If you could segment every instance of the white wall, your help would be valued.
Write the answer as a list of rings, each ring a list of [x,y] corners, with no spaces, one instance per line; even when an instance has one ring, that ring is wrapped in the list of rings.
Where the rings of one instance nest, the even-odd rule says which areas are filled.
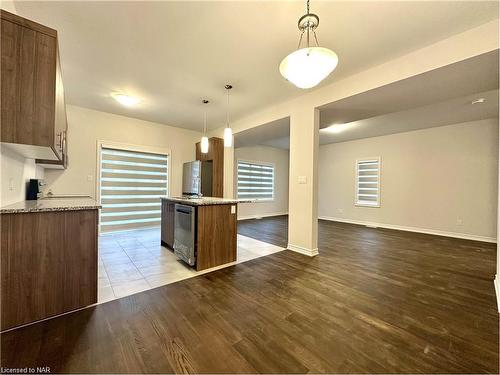
[[[289,151],[272,147],[261,146],[248,147],[236,148],[234,151],[235,167],[237,169],[237,160],[256,161],[275,164],[275,197],[273,201],[265,201],[254,203],[240,203],[238,209],[238,219],[243,219],[268,216],[283,215],[288,213],[288,201],[289,155]],[[235,178],[234,185],[234,190],[236,193],[237,177],[237,172],[235,168],[234,173]]]
[[[348,221],[407,227],[418,230],[423,229],[446,234],[489,240],[496,239],[497,212],[498,160],[498,119],[491,119],[352,141],[321,146],[319,153],[319,216]],[[374,156],[381,156],[381,208],[355,207],[355,159]]]
[[[3,206],[25,200],[26,196],[26,190],[27,182],[32,178],[44,178],[44,169],[35,165],[34,159],[27,159],[11,150],[2,146],[1,149],[1,184],[0,205]]]
[[[182,163],[195,159],[195,144],[201,137],[200,133],[184,129],[88,109],[75,106],[67,106],[68,126],[68,139],[69,167],[66,171],[50,170],[45,170],[46,190],[51,189],[54,194],[86,194],[96,198],[97,158],[97,141],[103,141],[123,143],[141,146],[157,147],[170,149],[171,157],[169,161],[171,170],[170,195],[180,195],[182,190]],[[92,176],[90,182],[88,176]]]

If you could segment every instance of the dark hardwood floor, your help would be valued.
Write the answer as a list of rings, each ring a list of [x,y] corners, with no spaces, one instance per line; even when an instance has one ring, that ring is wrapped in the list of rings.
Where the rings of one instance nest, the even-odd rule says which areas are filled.
[[[261,219],[250,219],[238,221],[238,234],[253,238],[258,240],[276,245],[281,247],[286,248],[288,244],[288,215],[282,215],[280,216],[269,217]]]
[[[3,334],[1,340],[1,367],[50,366],[52,372],[215,373],[295,373],[318,372],[351,373],[498,373],[499,359],[498,351],[499,329],[493,281],[495,269],[495,245],[470,241],[321,221],[319,231],[319,256],[312,258],[285,251],[107,303],[54,319]],[[264,228],[268,219],[259,221]]]

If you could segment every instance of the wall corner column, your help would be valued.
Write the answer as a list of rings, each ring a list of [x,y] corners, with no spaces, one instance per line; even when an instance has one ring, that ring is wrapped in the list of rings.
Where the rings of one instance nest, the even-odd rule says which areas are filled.
[[[317,206],[318,196],[318,160],[319,138],[319,110],[313,107],[308,108],[298,108],[292,111],[290,117],[290,160],[289,183],[288,249],[309,256],[314,256],[318,254],[318,210]]]

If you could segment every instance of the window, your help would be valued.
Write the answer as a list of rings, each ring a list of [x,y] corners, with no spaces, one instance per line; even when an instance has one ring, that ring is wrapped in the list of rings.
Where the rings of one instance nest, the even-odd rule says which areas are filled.
[[[274,198],[274,165],[257,162],[240,161],[240,159],[237,164],[237,198],[263,200],[270,200]]]
[[[159,225],[161,217],[161,204],[160,197],[168,194],[168,156],[165,155],[102,147],[101,155],[100,197],[102,206],[100,223],[102,232],[129,229]]]
[[[356,165],[356,200],[355,204],[359,206],[380,207],[380,158],[373,158],[369,159],[357,160]]]

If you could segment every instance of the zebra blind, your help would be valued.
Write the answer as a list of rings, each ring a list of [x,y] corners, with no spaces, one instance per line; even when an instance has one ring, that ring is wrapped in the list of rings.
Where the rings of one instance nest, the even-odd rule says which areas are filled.
[[[380,158],[373,159],[357,160],[356,165],[356,205],[363,206],[380,207]]]
[[[100,223],[102,232],[129,229],[159,225],[161,216],[161,196],[166,196],[168,191],[168,156],[157,154],[107,148],[101,148],[101,157],[100,197],[102,206]]]
[[[269,199],[273,199],[274,195],[274,166],[269,164],[260,163],[256,162],[238,161],[237,166],[237,194],[238,198],[262,200]]]

